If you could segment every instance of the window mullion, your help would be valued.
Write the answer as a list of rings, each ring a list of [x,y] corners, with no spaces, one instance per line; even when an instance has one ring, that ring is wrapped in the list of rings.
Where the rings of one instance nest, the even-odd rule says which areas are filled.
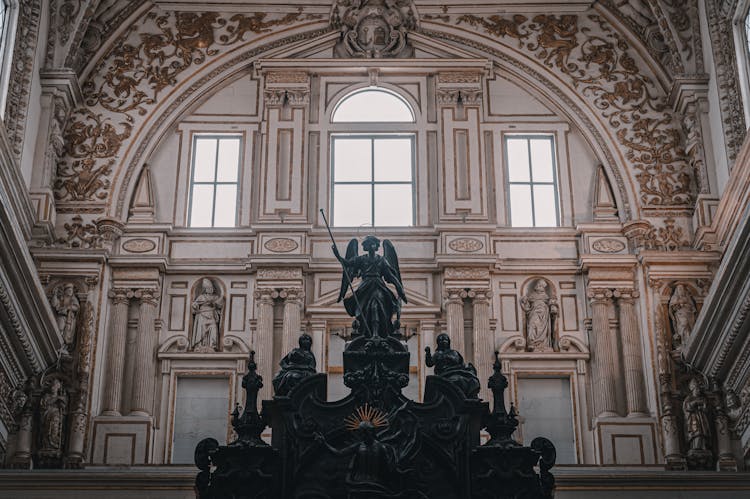
[[[370,209],[370,225],[375,228],[375,137],[370,137],[370,202],[372,205]]]
[[[536,228],[536,216],[535,209],[536,211],[534,195],[535,194],[533,173],[530,141],[531,139],[526,138],[527,146],[527,155],[529,172],[530,186],[530,196],[532,216],[532,226]]]

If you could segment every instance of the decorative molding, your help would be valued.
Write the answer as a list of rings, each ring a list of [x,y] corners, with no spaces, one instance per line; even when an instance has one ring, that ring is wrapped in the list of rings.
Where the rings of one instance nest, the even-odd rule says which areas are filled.
[[[176,85],[181,74],[189,68],[203,64],[229,47],[246,41],[249,34],[259,34],[306,19],[318,19],[321,15],[303,14],[301,8],[294,12],[277,15],[260,12],[251,15],[239,14],[223,16],[216,12],[163,12],[154,7],[119,36],[109,53],[94,67],[91,78],[83,84],[84,107],[75,110],[65,132],[67,146],[65,157],[59,165],[55,192],[59,202],[108,200],[111,183],[112,168],[124,143],[130,138],[138,117],[146,115],[158,102],[159,98],[167,89]]]
[[[122,244],[122,248],[127,252],[134,253],[146,253],[151,251],[156,248],[156,243],[150,239],[140,238],[136,238],[134,239],[130,239],[126,241]]]
[[[626,246],[622,241],[616,239],[608,238],[602,238],[595,240],[592,244],[592,249],[597,252],[602,253],[617,253],[625,250]]]
[[[736,63],[736,51],[734,43],[732,16],[735,10],[722,5],[723,0],[705,0],[716,77],[716,88],[718,89],[724,144],[731,167],[737,157],[746,135],[746,127],[739,84],[739,74]]]
[[[418,20],[415,14],[416,10],[411,0],[396,2],[384,2],[377,0],[337,0],[331,15],[331,27],[341,30],[341,36],[334,48],[334,57],[341,58],[414,58],[414,49],[407,37],[407,32],[417,27]]]
[[[489,270],[485,268],[465,267],[449,267],[445,269],[444,276],[447,279],[468,279],[472,280],[485,279],[489,279],[490,275]]]
[[[19,3],[19,8],[15,42],[14,47],[11,77],[7,94],[14,97],[7,100],[4,123],[8,134],[9,142],[17,160],[21,157],[31,92],[31,84],[34,73],[34,66],[37,48],[42,7],[42,0],[24,0]]]
[[[640,187],[641,201],[644,206],[689,206],[692,201],[691,177],[682,146],[680,132],[674,125],[674,117],[667,105],[666,98],[649,75],[642,74],[629,43],[600,16],[592,14],[584,18],[577,15],[536,15],[531,20],[520,14],[508,19],[495,15],[487,17],[468,14],[458,17],[454,22],[477,28],[492,36],[515,39],[520,49],[530,52],[533,57],[568,80],[579,91],[590,98],[592,105],[611,128],[625,155],[636,171],[634,176]]]
[[[448,243],[448,247],[453,250],[458,252],[465,253],[471,253],[479,251],[484,248],[484,243],[480,240],[475,238],[467,237],[457,238],[452,240]]]

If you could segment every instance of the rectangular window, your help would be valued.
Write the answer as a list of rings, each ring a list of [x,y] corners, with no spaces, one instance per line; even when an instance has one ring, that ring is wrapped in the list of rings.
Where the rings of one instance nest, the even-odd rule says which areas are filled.
[[[559,227],[558,196],[556,175],[554,141],[551,135],[531,135],[527,136],[511,135],[505,137],[505,159],[507,170],[509,204],[512,227]]]
[[[378,226],[413,226],[414,220],[413,171],[414,167],[414,135],[346,135],[332,136],[333,224],[340,227]]]
[[[193,143],[192,167],[190,196],[189,227],[235,227],[237,223],[237,204],[239,181],[239,163],[241,151],[241,135],[195,135]]]

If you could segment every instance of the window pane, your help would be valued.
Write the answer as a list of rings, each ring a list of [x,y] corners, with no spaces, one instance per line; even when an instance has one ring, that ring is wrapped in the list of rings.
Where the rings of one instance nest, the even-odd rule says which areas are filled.
[[[550,185],[534,185],[534,192],[535,223],[537,227],[553,227],[557,226],[557,212],[555,198],[554,186]]]
[[[510,185],[510,197],[511,225],[514,227],[533,227],[531,196],[530,186],[526,185]]]
[[[371,139],[360,139],[336,138],[334,141],[334,179],[336,182],[349,181],[370,181],[372,173],[372,150]]]
[[[412,203],[412,188],[411,184],[399,185],[388,184],[388,185],[375,185],[375,226],[410,226],[413,224]]]
[[[192,192],[192,200],[190,222],[190,227],[211,227],[213,206],[213,185],[194,185]]]
[[[214,227],[234,227],[236,223],[237,186],[236,185],[217,185],[216,190],[216,203],[214,221]]]
[[[529,168],[528,145],[526,139],[520,139],[508,138],[506,144],[509,182],[529,182]]]
[[[551,139],[531,139],[531,151],[532,173],[534,182],[554,182],[553,172],[552,151],[552,143]]]
[[[372,204],[371,206],[372,199],[371,184],[365,185],[335,185],[334,192],[334,206],[333,221],[335,226],[344,227],[351,227],[368,226],[372,225],[371,216]]]
[[[407,138],[400,138],[396,139],[375,139],[374,147],[375,153],[375,181],[411,181],[412,177],[412,140]]]
[[[219,142],[218,168],[217,175],[217,182],[237,182],[240,147],[240,139],[220,139]]]
[[[196,182],[214,182],[214,176],[216,157],[216,139],[202,138],[196,138],[195,143],[195,157],[193,179]]]
[[[375,89],[370,89],[362,91],[358,91],[343,99],[332,115],[332,122],[415,122],[414,116],[408,104],[401,98],[387,91]]]

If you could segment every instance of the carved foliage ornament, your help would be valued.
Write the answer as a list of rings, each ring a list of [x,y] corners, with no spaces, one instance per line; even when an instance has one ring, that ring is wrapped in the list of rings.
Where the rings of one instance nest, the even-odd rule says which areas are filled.
[[[449,248],[455,251],[460,252],[475,252],[480,250],[484,247],[484,243],[480,239],[465,237],[467,238],[459,238],[451,240],[448,244]]]
[[[622,241],[616,239],[606,238],[598,239],[592,243],[592,249],[597,252],[604,253],[616,253],[620,252],[624,250],[626,246]]]
[[[407,58],[414,57],[414,48],[407,39],[407,31],[414,29],[417,25],[417,20],[411,0],[338,0],[332,13],[331,26],[341,30],[341,37],[334,49],[334,56],[340,58]]]
[[[85,106],[75,111],[65,132],[66,144],[65,158],[58,166],[58,180],[55,186],[57,199],[61,201],[102,201],[108,198],[112,169],[124,142],[130,138],[137,116],[144,116],[156,104],[160,95],[165,89],[175,86],[181,73],[193,66],[204,64],[208,58],[218,55],[225,47],[244,42],[250,35],[270,32],[274,27],[288,25],[301,20],[320,18],[318,15],[302,14],[301,10],[272,17],[267,13],[223,15],[215,12],[200,13],[190,12],[162,12],[154,8],[120,36],[110,51],[93,70],[94,77],[83,84]]]
[[[531,20],[520,14],[508,19],[495,15],[485,17],[469,14],[457,18],[455,23],[474,26],[495,37],[516,39],[519,47],[528,51],[541,63],[561,74],[585,97],[590,99],[606,120],[635,170],[643,204],[653,206],[688,206],[692,200],[690,172],[686,162],[679,132],[663,95],[658,92],[652,78],[641,73],[629,43],[602,18],[595,14],[584,17],[576,15],[536,15]]]

